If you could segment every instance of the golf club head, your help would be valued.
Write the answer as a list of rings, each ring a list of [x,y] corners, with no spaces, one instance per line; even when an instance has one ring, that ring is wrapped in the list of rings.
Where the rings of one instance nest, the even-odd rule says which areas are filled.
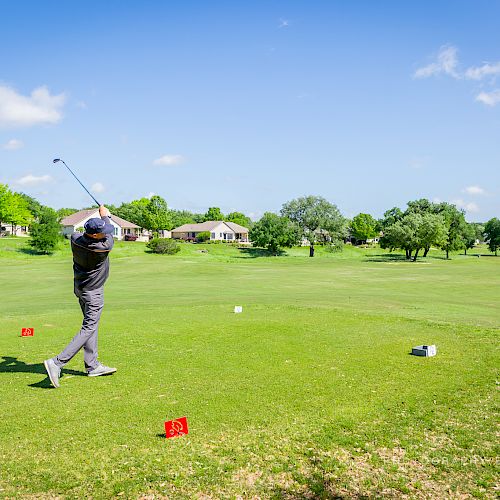
[[[57,158],[53,160],[53,163],[58,163],[56,162],[62,161],[58,158]]]

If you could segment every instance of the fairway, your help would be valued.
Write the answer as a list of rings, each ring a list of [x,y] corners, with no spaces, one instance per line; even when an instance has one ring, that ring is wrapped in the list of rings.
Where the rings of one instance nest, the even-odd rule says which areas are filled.
[[[318,249],[316,258],[307,258],[308,248],[294,248],[282,257],[263,256],[256,250],[240,250],[233,246],[184,244],[176,256],[145,254],[143,243],[119,242],[111,254],[111,276],[105,288],[105,306],[100,326],[99,353],[102,363],[119,368],[115,376],[85,378],[81,353],[64,368],[60,390],[49,387],[42,361],[58,353],[80,327],[81,313],[73,292],[71,254],[68,246],[49,257],[22,252],[23,239],[0,239],[0,396],[2,403],[0,442],[0,497],[138,497],[142,495],[213,498],[255,497],[300,498],[379,496],[438,498],[468,496],[494,498],[498,472],[497,421],[500,314],[500,258],[455,255],[447,262],[440,251],[414,263],[379,249],[347,248],[337,255]],[[165,440],[163,421],[187,415],[189,435]],[[437,344],[436,358],[410,357],[411,347],[421,344]],[[33,338],[21,338],[21,327],[34,327]],[[233,314],[234,305],[243,305],[243,314]]]

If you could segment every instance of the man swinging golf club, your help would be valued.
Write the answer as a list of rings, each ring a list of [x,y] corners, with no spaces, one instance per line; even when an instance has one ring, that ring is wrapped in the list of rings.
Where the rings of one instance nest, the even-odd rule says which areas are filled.
[[[74,284],[74,292],[78,299],[84,316],[81,329],[62,352],[53,358],[43,361],[51,383],[55,388],[59,387],[60,369],[71,360],[82,347],[84,351],[84,363],[88,376],[99,376],[114,373],[117,369],[105,366],[98,362],[98,329],[99,321],[104,304],[103,291],[104,285],[109,275],[109,261],[108,254],[112,250],[114,242],[112,235],[114,228],[109,219],[110,214],[106,206],[102,205],[98,208],[101,218],[90,218],[84,225],[85,233],[72,233],[71,238],[71,245],[73,256]]]

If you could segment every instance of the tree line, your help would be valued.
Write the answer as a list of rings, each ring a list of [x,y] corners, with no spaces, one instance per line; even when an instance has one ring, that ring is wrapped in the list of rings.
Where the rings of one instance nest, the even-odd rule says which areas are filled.
[[[490,250],[496,254],[500,246],[500,220],[494,217],[485,224],[469,223],[465,220],[465,212],[448,203],[433,203],[426,199],[410,201],[404,211],[397,207],[387,210],[382,218],[376,219],[369,214],[361,213],[350,219],[345,218],[334,204],[319,196],[303,196],[284,203],[279,214],[266,212],[257,223],[241,212],[222,213],[219,207],[210,207],[204,214],[169,208],[164,198],[155,195],[150,198],[142,198],[116,206],[108,205],[110,212],[156,234],[161,230],[170,230],[181,225],[215,220],[233,222],[250,229],[250,238],[254,245],[266,249],[276,255],[285,248],[305,243],[309,245],[309,255],[313,258],[316,245],[324,245],[331,251],[341,251],[345,242],[362,243],[376,237],[380,237],[380,247],[391,250],[402,249],[407,259],[416,261],[419,255],[426,257],[431,247],[443,249],[449,259],[449,253],[463,249],[466,253],[478,239],[486,241]],[[62,208],[57,211],[40,203],[28,195],[11,191],[7,185],[0,184],[0,221],[4,224],[30,226],[30,244],[44,253],[50,253],[56,246],[60,231],[60,222],[62,218],[78,211],[74,208]]]
[[[313,257],[315,244],[323,244],[333,251],[341,250],[346,239],[352,239],[356,242],[362,242],[380,236],[380,247],[393,251],[397,249],[405,250],[406,259],[416,261],[421,251],[425,258],[432,246],[444,250],[448,260],[450,252],[471,249],[478,239],[487,241],[490,251],[497,253],[500,243],[500,220],[494,217],[484,225],[466,222],[464,211],[449,203],[433,203],[426,199],[421,199],[408,202],[405,212],[396,206],[385,212],[383,218],[377,220],[369,214],[361,213],[349,220],[343,217],[336,206],[323,198],[315,196],[308,196],[295,199],[283,205],[279,215],[268,212],[253,227],[250,234],[251,241],[258,246],[266,248],[274,254],[279,253],[282,248],[294,246],[302,242],[308,242],[310,248],[309,255]]]

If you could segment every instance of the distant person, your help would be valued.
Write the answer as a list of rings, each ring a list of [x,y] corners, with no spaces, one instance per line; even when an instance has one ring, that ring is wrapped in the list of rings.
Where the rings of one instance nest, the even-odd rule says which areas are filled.
[[[107,367],[98,362],[98,329],[99,321],[104,304],[103,289],[109,274],[109,253],[112,249],[114,244],[113,235],[114,227],[110,222],[110,214],[106,206],[102,205],[98,208],[101,218],[90,218],[84,225],[85,233],[72,233],[71,238],[71,245],[73,256],[74,284],[74,292],[78,299],[84,316],[81,329],[62,352],[53,358],[43,361],[51,383],[55,388],[59,387],[60,369],[66,364],[83,348],[85,368],[88,376],[97,376],[110,374],[116,372],[116,368]]]

